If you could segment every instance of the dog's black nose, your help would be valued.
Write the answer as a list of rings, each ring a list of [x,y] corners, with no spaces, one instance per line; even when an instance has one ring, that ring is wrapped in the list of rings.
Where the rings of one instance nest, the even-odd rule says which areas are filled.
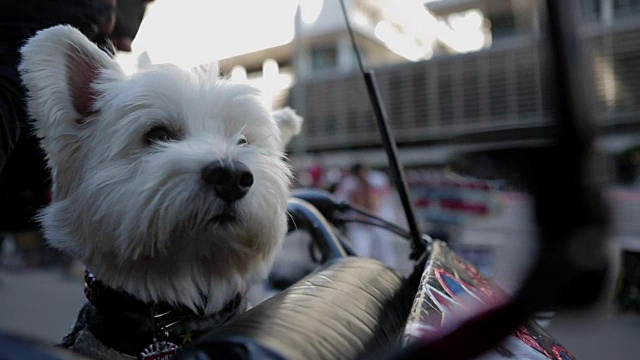
[[[217,195],[227,202],[233,202],[238,200],[245,196],[250,189],[254,181],[253,175],[249,169],[244,163],[237,161],[222,160],[211,163],[202,169],[202,177],[206,183],[212,185]]]

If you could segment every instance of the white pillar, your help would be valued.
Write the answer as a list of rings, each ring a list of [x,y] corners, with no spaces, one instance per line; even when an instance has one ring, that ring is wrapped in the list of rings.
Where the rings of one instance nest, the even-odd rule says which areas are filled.
[[[355,54],[354,54],[352,45],[349,36],[346,34],[342,34],[344,35],[339,36],[336,42],[336,47],[337,65],[338,71],[342,72],[346,72],[355,68],[356,64]]]
[[[612,25],[614,16],[613,5],[613,0],[601,0],[601,20],[604,26],[608,27]]]

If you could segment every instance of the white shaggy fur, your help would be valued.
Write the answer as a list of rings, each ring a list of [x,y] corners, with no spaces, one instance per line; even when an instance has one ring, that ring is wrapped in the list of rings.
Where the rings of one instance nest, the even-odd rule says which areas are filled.
[[[126,76],[116,63],[75,29],[67,26],[57,26],[40,32],[23,47],[20,71],[28,93],[28,109],[47,155],[54,182],[53,201],[41,214],[40,219],[48,240],[52,245],[81,259],[96,276],[109,286],[129,293],[146,302],[161,301],[204,309],[206,314],[214,313],[252,282],[265,276],[286,232],[286,202],[290,188],[291,170],[283,160],[284,145],[299,132],[302,119],[288,108],[272,113],[261,103],[259,91],[247,85],[229,83],[219,77],[216,65],[186,71],[171,65],[151,65],[133,76]],[[249,193],[235,203],[238,222],[222,225],[210,222],[224,207],[223,201],[202,183],[201,171],[204,167],[221,159],[239,161],[247,165],[255,179]],[[145,134],[157,126],[163,126],[175,136],[173,141],[151,143],[145,142]],[[247,144],[238,141],[243,137],[247,138]]]

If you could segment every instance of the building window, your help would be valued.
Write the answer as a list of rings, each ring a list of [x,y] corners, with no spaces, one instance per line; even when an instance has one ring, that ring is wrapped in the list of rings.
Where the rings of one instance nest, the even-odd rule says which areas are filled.
[[[390,115],[393,123],[400,124],[403,118],[404,112],[403,96],[403,91],[407,85],[404,82],[402,77],[398,76],[390,76],[388,79],[388,83],[389,95],[387,98],[390,103],[389,110]]]
[[[584,18],[588,20],[596,20],[600,18],[602,9],[601,6],[601,0],[581,0],[580,3],[581,9],[581,13]]]
[[[632,15],[636,15],[640,13],[640,0],[614,0],[613,3],[614,12],[614,16],[618,17],[622,17]]]
[[[335,46],[324,46],[320,47],[315,47],[311,49],[311,63],[313,71],[318,71],[336,68],[337,64],[337,52]]]
[[[419,126],[425,126],[427,123],[427,110],[428,106],[427,91],[427,83],[425,71],[427,71],[423,68],[418,68],[412,77],[411,83],[412,85],[410,93],[412,97],[412,104],[415,110],[414,115],[417,119],[421,119],[417,122]]]
[[[337,130],[337,122],[336,118],[333,114],[329,114],[326,119],[325,122],[325,134],[331,136],[335,135],[335,134]]]
[[[349,134],[356,134],[361,130],[360,127],[360,120],[358,115],[356,111],[352,109],[349,109],[347,113],[346,119],[347,123],[346,124],[347,130]]]
[[[615,300],[617,306],[617,310],[622,313],[627,312],[640,313],[640,253],[638,252],[625,250],[622,253],[621,269],[618,277]]]
[[[489,15],[489,19],[491,22],[491,30],[492,38],[497,39],[511,36],[515,34],[517,30],[516,25],[514,14],[511,12],[505,12],[503,13]]]

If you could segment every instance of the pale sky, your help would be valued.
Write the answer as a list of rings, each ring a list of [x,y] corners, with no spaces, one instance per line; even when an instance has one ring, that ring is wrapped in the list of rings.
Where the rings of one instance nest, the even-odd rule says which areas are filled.
[[[146,16],[132,45],[132,54],[120,54],[118,60],[127,73],[135,72],[138,56],[143,52],[147,51],[153,63],[172,63],[184,67],[190,67],[215,61],[237,55],[288,43],[294,38],[295,14],[300,3],[306,11],[301,15],[320,9],[324,0],[155,0],[149,4]],[[424,0],[404,0],[388,10],[410,31],[410,37],[399,33],[382,21],[376,25],[376,35],[392,50],[413,61],[429,58],[432,52],[431,46],[436,37],[457,52],[476,51],[488,45],[482,12],[476,9],[450,16],[448,23],[434,17],[423,8]],[[420,37],[423,44],[417,47],[414,36]]]
[[[147,50],[153,63],[169,62],[186,67],[202,64],[240,54],[288,43],[294,38],[294,17],[299,0],[234,0],[230,1],[210,0],[156,0],[150,4],[137,36],[132,45],[134,51],[130,54],[120,54],[118,58],[126,71],[133,71],[140,53]]]

